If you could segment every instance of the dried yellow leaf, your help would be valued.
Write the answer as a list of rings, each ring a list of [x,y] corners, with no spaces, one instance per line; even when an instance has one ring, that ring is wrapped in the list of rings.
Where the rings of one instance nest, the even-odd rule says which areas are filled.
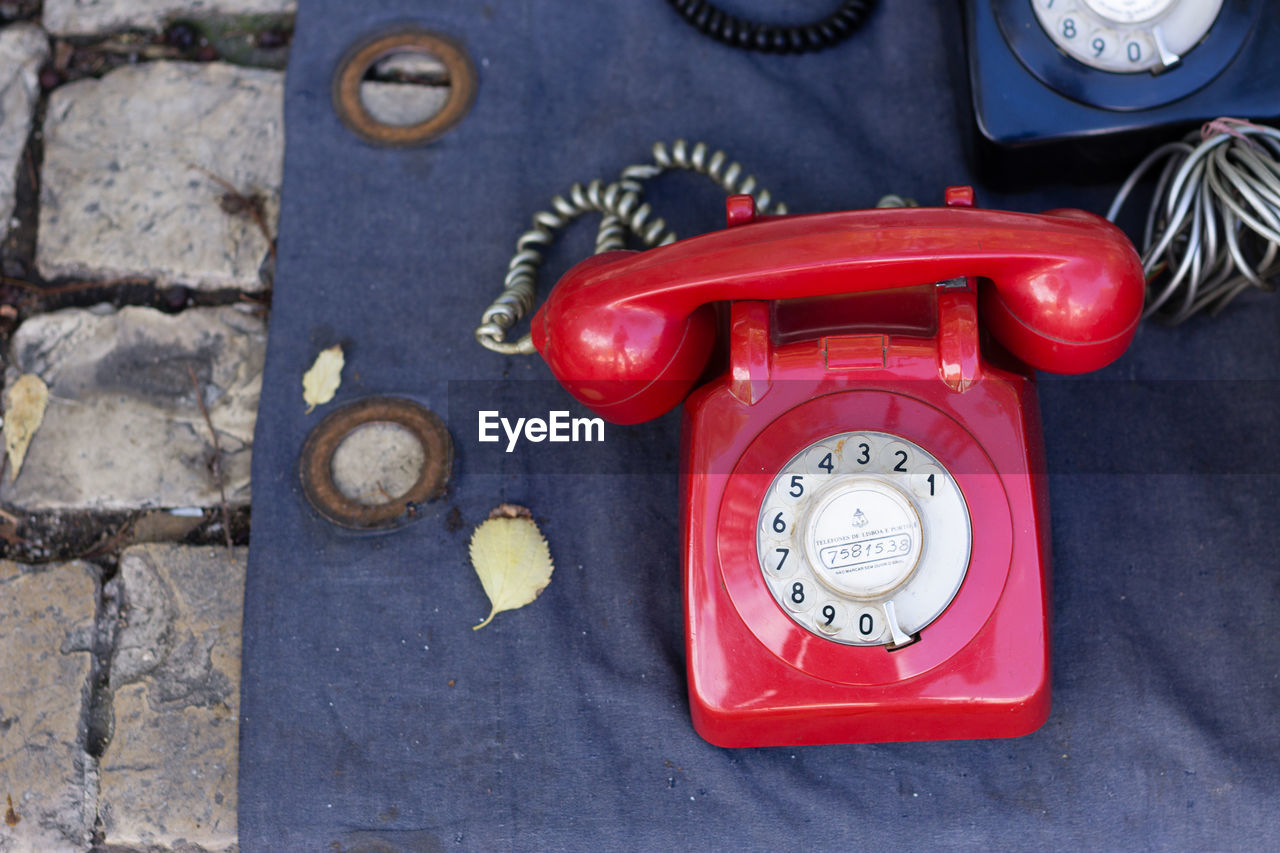
[[[473,627],[474,631],[488,624],[498,612],[520,608],[532,602],[550,583],[553,566],[547,543],[526,509],[504,504],[494,511],[488,519],[476,528],[469,545],[470,559],[491,603],[491,611],[483,622]]]
[[[34,374],[24,374],[5,393],[5,414],[4,429],[5,447],[11,467],[11,481],[16,480],[24,460],[27,449],[35,433],[41,425],[48,400],[48,389],[44,381]]]
[[[309,413],[317,406],[331,401],[340,385],[341,373],[345,363],[343,352],[340,345],[335,345],[324,350],[319,354],[311,367],[303,376],[304,401],[308,406],[305,412]]]

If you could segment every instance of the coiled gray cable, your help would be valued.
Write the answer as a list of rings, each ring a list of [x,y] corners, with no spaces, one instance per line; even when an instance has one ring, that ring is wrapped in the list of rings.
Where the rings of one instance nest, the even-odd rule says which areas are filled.
[[[1214,315],[1251,286],[1269,292],[1276,288],[1270,280],[1280,269],[1280,129],[1232,119],[1219,119],[1179,141],[1160,146],[1141,162],[1120,188],[1106,216],[1114,222],[1137,184],[1150,170],[1162,165],[1146,220],[1140,247],[1147,283],[1145,318],[1157,314],[1171,324],[1180,323],[1204,308]]]
[[[758,187],[754,176],[745,175],[739,162],[730,162],[723,150],[710,153],[707,145],[700,142],[692,146],[679,139],[669,147],[660,141],[652,147],[653,162],[627,166],[616,182],[605,184],[598,179],[586,185],[572,184],[566,196],[558,195],[551,200],[551,209],[533,214],[532,227],[517,238],[517,249],[508,266],[503,292],[486,310],[475,332],[477,341],[490,350],[506,354],[531,354],[535,351],[529,334],[513,342],[506,341],[506,332],[531,311],[535,300],[537,271],[543,262],[543,251],[555,240],[555,233],[586,212],[594,211],[604,213],[597,235],[595,253],[625,248],[628,233],[636,235],[646,248],[668,244],[678,239],[662,218],[653,217],[652,207],[643,201],[643,182],[671,169],[684,169],[707,175],[730,194],[741,193],[753,195],[758,213],[786,214],[786,205],[774,202],[768,190]]]

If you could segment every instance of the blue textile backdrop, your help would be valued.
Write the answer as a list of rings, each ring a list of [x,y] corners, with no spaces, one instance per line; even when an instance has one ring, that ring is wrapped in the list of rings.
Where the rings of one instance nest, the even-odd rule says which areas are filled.
[[[483,352],[470,333],[498,290],[517,236],[554,193],[645,159],[654,140],[704,140],[740,161],[798,213],[866,207],[891,191],[937,205],[947,184],[975,183],[981,206],[1034,210],[1073,205],[1101,212],[1115,187],[1074,185],[1048,160],[1043,180],[1020,192],[997,192],[975,174],[960,7],[946,0],[886,1],[851,40],[819,55],[773,56],[734,51],[697,34],[659,0],[550,2],[301,1],[287,79],[285,180],[269,350],[255,445],[252,543],[245,607],[239,805],[242,850],[337,850],[866,849],[1275,849],[1280,846],[1280,581],[1275,434],[1280,386],[1280,299],[1249,295],[1216,320],[1143,328],[1129,354],[1094,378],[1045,378],[1041,392],[1051,476],[1054,563],[1054,713],[1040,732],[1015,740],[724,750],[701,741],[688,722],[680,590],[677,413],[627,430],[613,427],[586,467],[548,468],[535,445],[493,455],[465,414],[481,402],[525,416],[571,405],[539,359]],[[325,410],[375,393],[409,397],[448,417],[456,449],[451,486],[422,519],[392,532],[356,535],[321,520],[300,494],[297,453]],[[474,109],[435,144],[401,150],[371,147],[342,127],[331,105],[330,85],[338,60],[357,37],[406,21],[450,34],[467,47],[480,73]],[[557,564],[553,582],[536,602],[473,632],[489,605],[466,556],[468,535],[502,501],[531,507]],[[648,197],[683,236],[720,227],[722,195],[706,180],[685,175],[655,181]],[[336,401],[305,415],[299,379],[323,347],[341,342],[348,360]],[[725,3],[746,14],[820,18],[833,2]],[[542,286],[590,247],[593,226],[581,222],[553,255]]]

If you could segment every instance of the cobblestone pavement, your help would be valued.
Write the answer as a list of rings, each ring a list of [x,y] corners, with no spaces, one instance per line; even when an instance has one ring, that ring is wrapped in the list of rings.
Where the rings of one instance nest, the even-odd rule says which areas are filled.
[[[241,610],[249,528],[249,464],[265,346],[283,151],[283,76],[296,0],[21,0],[0,3],[0,348],[6,391],[23,375],[37,375],[49,389],[48,406],[19,471],[0,469],[0,853],[79,851],[225,851],[237,849],[236,794]]]

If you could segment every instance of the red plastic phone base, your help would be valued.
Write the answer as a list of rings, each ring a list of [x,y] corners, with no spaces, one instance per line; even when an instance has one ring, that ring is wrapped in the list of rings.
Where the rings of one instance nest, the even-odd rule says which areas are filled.
[[[1038,414],[1032,377],[981,364],[976,378],[962,394],[940,381],[938,341],[888,337],[883,365],[829,371],[825,355],[837,338],[788,345],[770,353],[766,384],[745,396],[730,374],[698,390],[686,404],[683,436],[686,627],[691,711],[695,728],[708,742],[731,747],[1001,737],[1026,734],[1041,726],[1049,712],[1048,518]],[[790,619],[766,591],[756,556],[755,536],[760,500],[780,465],[808,444],[830,435],[859,429],[897,434],[925,448],[952,472],[966,500],[972,522],[972,557],[966,578],[952,603],[912,644],[900,649],[846,646],[810,634]]]

